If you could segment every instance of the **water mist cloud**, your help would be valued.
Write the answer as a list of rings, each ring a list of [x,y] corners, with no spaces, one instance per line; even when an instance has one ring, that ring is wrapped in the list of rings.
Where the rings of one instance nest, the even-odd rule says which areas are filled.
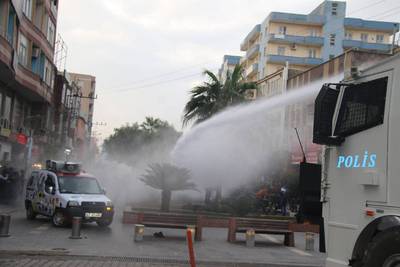
[[[203,188],[221,185],[225,191],[241,185],[251,178],[259,177],[267,171],[271,171],[276,167],[282,154],[289,151],[288,143],[282,136],[285,108],[289,105],[299,103],[312,103],[324,82],[320,81],[281,95],[230,108],[216,115],[210,119],[195,126],[178,140],[172,154],[173,159],[176,164],[191,170],[194,181]],[[337,76],[330,79],[330,81],[338,82],[343,76]]]

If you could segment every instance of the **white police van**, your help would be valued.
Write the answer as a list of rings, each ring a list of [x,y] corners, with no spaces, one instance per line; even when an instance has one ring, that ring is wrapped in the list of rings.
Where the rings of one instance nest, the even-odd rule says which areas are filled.
[[[73,217],[81,217],[83,221],[90,222],[95,222],[100,226],[107,226],[111,224],[114,216],[114,208],[112,203],[109,198],[105,195],[105,191],[101,188],[96,178],[87,173],[81,171],[81,165],[76,163],[48,160],[46,163],[46,170],[41,170],[33,171],[27,184],[25,201],[26,215],[29,220],[35,219],[38,214],[51,217],[52,221],[55,226],[64,226],[70,223]]]

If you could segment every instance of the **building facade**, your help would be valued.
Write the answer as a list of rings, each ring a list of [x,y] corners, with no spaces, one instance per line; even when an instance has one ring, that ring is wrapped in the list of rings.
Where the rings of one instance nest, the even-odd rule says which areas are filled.
[[[73,149],[74,144],[75,132],[77,121],[78,116],[81,105],[81,97],[80,99],[81,92],[80,88],[71,78],[68,72],[64,71],[65,72],[59,72],[56,77],[55,86],[54,100],[55,106],[55,114],[54,119],[55,131],[57,134],[57,138],[59,150],[61,151],[65,149]]]
[[[40,159],[51,146],[54,139],[54,126],[53,122],[54,110],[53,98],[54,90],[54,80],[56,69],[53,63],[57,20],[58,0],[0,0],[0,161],[14,163],[18,168],[22,168],[21,164],[29,157],[34,161]],[[29,141],[29,151],[26,150]]]
[[[219,77],[220,81],[224,82],[226,79],[228,71],[230,73],[232,73],[236,65],[240,64],[241,57],[240,56],[228,55],[224,55],[223,58],[223,62],[218,72]]]
[[[257,24],[244,39],[240,47],[247,54],[241,59],[245,67],[246,78],[250,81],[258,81],[278,71],[288,64],[290,70],[303,71],[320,64],[343,53],[346,49],[355,48],[360,50],[390,53],[393,48],[392,43],[393,35],[399,31],[399,23],[375,21],[346,17],[346,3],[339,1],[324,1],[308,15],[277,12],[271,12],[261,24]]]
[[[76,152],[77,157],[81,160],[85,159],[90,149],[91,140],[92,132],[93,118],[94,106],[94,101],[96,97],[96,78],[93,76],[85,74],[73,73],[68,73],[73,83],[76,84],[79,89],[79,96],[76,97],[80,99],[80,104],[76,114],[76,125],[74,137],[74,148]]]

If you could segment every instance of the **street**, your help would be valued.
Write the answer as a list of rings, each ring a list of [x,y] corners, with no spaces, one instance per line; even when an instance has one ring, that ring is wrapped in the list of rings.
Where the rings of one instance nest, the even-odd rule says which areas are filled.
[[[76,240],[69,239],[71,228],[54,228],[48,218],[40,217],[33,221],[26,220],[24,210],[19,209],[11,213],[12,217],[10,231],[11,237],[0,239],[0,266],[41,266],[46,262],[50,267],[57,263],[61,266],[82,266],[86,263],[96,265],[101,262],[106,266],[156,266],[160,263],[164,266],[187,266],[187,249],[185,240],[184,231],[168,229],[146,229],[144,241],[137,243],[133,242],[133,225],[121,225],[119,213],[109,228],[102,229],[95,224],[84,224],[82,228],[82,239]],[[313,266],[323,266],[324,254],[314,252],[304,251],[304,234],[296,233],[296,248],[290,248],[282,246],[282,238],[268,235],[258,235],[256,247],[248,248],[243,241],[235,244],[226,243],[226,229],[206,228],[204,232],[204,240],[195,244],[196,259],[200,262],[200,266],[261,266]],[[166,239],[154,238],[152,234],[162,230]]]

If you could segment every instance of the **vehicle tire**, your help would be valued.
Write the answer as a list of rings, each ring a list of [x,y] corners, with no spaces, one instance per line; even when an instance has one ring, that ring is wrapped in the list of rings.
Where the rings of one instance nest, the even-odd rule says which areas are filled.
[[[364,254],[363,265],[361,266],[368,267],[375,267],[379,266],[386,267],[396,267],[400,266],[400,227],[396,227],[377,234],[368,246],[366,253]]]
[[[29,220],[34,220],[36,218],[37,214],[35,213],[31,204],[28,204],[26,208],[26,218]]]
[[[67,224],[67,220],[63,212],[59,210],[56,210],[52,217],[52,222],[54,226],[59,227],[65,227]]]
[[[99,227],[109,227],[107,226],[111,225],[112,221],[112,219],[106,219],[97,221],[96,222]]]

